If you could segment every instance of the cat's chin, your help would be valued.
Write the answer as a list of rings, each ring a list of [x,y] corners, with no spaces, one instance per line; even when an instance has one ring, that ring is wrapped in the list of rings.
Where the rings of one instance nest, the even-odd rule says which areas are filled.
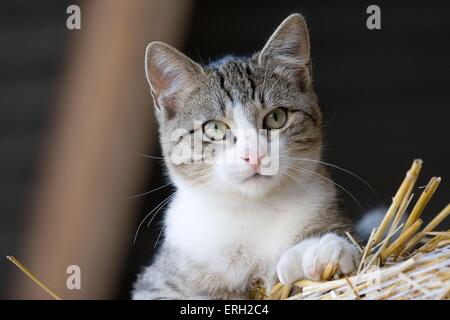
[[[236,183],[234,187],[234,191],[239,193],[244,196],[252,198],[256,198],[265,196],[274,190],[277,184],[277,177],[258,174],[255,174],[251,176],[244,179],[240,182]]]
[[[243,178],[242,184],[255,183],[255,182],[258,183],[260,182],[271,178],[270,176],[262,175],[258,173],[256,173],[252,175],[244,179]]]

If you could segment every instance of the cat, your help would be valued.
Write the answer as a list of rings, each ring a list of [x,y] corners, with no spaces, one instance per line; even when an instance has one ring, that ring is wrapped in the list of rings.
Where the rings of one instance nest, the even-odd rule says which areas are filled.
[[[313,87],[309,37],[306,22],[301,14],[292,14],[281,23],[261,51],[248,58],[228,56],[207,66],[196,63],[172,47],[162,42],[151,42],[146,49],[146,74],[154,100],[162,150],[169,176],[176,187],[176,193],[170,199],[164,221],[164,234],[161,246],[152,264],[143,270],[134,285],[131,299],[248,299],[252,288],[258,283],[268,292],[278,280],[285,285],[301,279],[319,280],[324,269],[330,263],[337,265],[337,274],[349,274],[356,269],[360,253],[344,236],[345,231],[351,231],[351,224],[337,209],[335,187],[325,168],[320,163],[322,143],[322,117]],[[265,174],[263,169],[273,162],[277,163],[276,173]],[[275,136],[278,140],[278,152],[268,152]],[[250,139],[250,133],[254,133],[257,139]]]

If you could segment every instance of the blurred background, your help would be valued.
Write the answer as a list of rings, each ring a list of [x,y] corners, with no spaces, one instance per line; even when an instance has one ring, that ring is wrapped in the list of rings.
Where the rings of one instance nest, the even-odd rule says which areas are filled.
[[[142,266],[149,263],[161,229],[160,214],[150,227],[144,225],[133,245],[136,229],[144,216],[175,190],[168,186],[147,195],[127,200],[129,196],[154,189],[167,183],[162,174],[161,161],[137,155],[160,156],[151,97],[144,75],[144,52],[146,44],[153,40],[165,41],[183,51],[195,60],[207,63],[228,53],[248,55],[260,49],[279,23],[291,12],[304,13],[310,29],[315,85],[325,118],[326,142],[324,160],[349,169],[367,180],[379,194],[379,199],[356,178],[331,169],[334,180],[351,191],[367,210],[389,204],[413,159],[419,157],[424,160],[424,168],[418,186],[424,186],[432,175],[443,176],[443,181],[424,214],[426,220],[445,206],[449,197],[450,115],[450,3],[446,1],[393,2],[383,1],[281,1],[133,0],[129,1],[5,0],[0,3],[0,137],[2,152],[0,160],[0,299],[49,299],[48,295],[3,258],[8,254],[14,255],[64,299],[128,299],[132,283]],[[66,268],[70,265],[81,266],[82,290],[67,290],[66,285]],[[372,3],[381,7],[382,30],[366,29],[366,9]],[[67,7],[73,3],[81,7],[81,30],[70,30],[66,27]],[[340,193],[340,206],[356,220],[364,213],[345,193]]]

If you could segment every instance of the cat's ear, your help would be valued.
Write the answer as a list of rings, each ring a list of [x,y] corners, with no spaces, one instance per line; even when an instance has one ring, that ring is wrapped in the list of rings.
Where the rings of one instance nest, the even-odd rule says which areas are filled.
[[[150,86],[152,95],[157,109],[167,114],[170,119],[175,113],[177,108],[184,98],[190,91],[198,80],[203,71],[202,67],[174,48],[167,44],[160,42],[152,42],[146,47],[145,62],[146,76]]]
[[[258,58],[260,64],[264,64],[272,66],[275,68],[297,69],[308,65],[310,58],[310,47],[308,30],[305,20],[301,14],[292,14],[284,20],[272,35],[260,53]]]

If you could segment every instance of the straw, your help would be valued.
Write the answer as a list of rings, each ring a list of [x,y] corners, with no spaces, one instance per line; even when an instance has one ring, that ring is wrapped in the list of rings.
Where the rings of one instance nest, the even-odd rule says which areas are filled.
[[[6,256],[7,259],[23,272],[33,281],[43,289],[56,300],[63,300],[45,284],[41,281],[33,274],[19,261],[13,256]]]
[[[420,216],[426,206],[439,185],[441,178],[439,177],[432,177],[430,181],[423,192],[422,193],[419,199],[413,209],[408,219],[405,224],[403,231],[407,230]]]
[[[439,224],[443,222],[450,214],[450,203],[443,209],[421,230],[423,222],[420,218],[431,198],[435,193],[441,181],[441,177],[432,177],[415,204],[404,225],[399,225],[414,197],[413,191],[423,164],[422,160],[416,159],[413,163],[396,193],[386,214],[379,226],[373,229],[365,246],[361,246],[350,233],[346,232],[348,238],[361,254],[361,260],[356,273],[340,279],[326,281],[333,277],[338,278],[338,266],[331,264],[326,265],[322,273],[321,281],[315,281],[300,279],[294,283],[292,287],[277,284],[268,299],[281,299],[286,298],[290,300],[307,299],[327,299],[450,299],[450,229],[443,231],[435,231]],[[293,292],[292,296],[287,296],[288,292]],[[425,243],[417,248],[420,242]]]

